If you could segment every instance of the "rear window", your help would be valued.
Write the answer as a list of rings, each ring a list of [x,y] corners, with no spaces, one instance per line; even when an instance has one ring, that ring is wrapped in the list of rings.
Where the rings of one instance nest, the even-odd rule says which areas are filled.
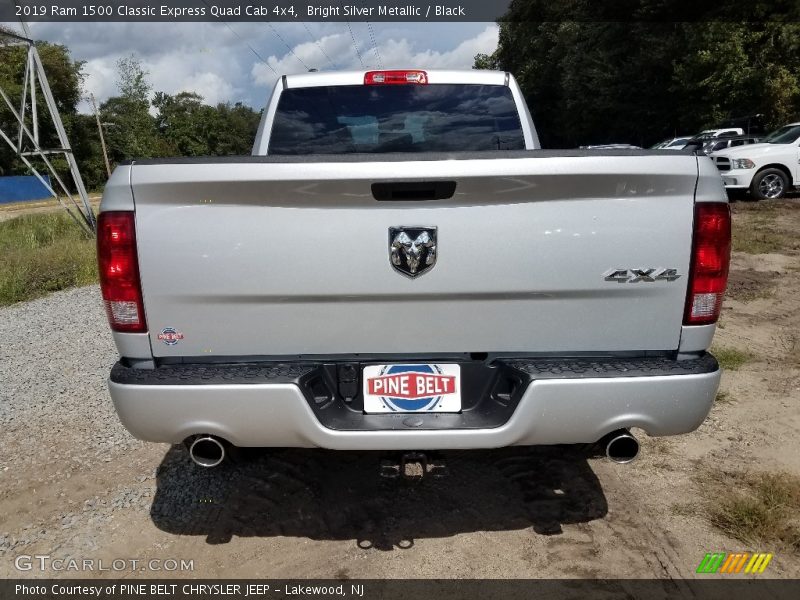
[[[509,87],[494,85],[434,84],[430,85],[370,85],[314,87],[283,90],[278,104],[269,144],[268,154],[275,155],[506,150],[524,149],[524,140],[518,112]]]

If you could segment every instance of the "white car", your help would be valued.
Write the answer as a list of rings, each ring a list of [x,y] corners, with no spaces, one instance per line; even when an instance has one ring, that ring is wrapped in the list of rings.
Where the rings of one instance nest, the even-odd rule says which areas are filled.
[[[789,189],[800,187],[800,122],[795,122],[784,126],[768,135],[762,143],[736,147],[710,154],[721,174],[726,190],[749,190],[754,197],[758,199],[783,197]]]
[[[684,148],[687,143],[691,140],[691,136],[683,136],[679,137],[668,139],[662,142],[651,147],[652,149],[680,150]]]
[[[714,129],[704,130],[693,136],[696,138],[707,138],[728,137],[746,134],[742,128],[722,128],[720,129]]]
[[[606,150],[631,150],[640,149],[642,147],[628,144],[602,144],[600,145],[594,145],[582,146],[578,149],[599,150],[597,149]]]

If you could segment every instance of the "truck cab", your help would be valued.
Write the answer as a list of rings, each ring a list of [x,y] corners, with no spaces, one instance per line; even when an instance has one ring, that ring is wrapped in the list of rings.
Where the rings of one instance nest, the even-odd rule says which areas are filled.
[[[786,125],[766,136],[760,143],[722,150],[711,154],[720,173],[727,190],[749,190],[754,199],[780,199],[789,191],[800,186],[800,121]]]

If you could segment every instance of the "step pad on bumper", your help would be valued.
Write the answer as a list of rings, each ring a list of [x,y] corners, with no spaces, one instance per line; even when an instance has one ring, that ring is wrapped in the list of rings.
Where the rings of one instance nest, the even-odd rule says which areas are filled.
[[[516,360],[507,361],[510,366],[524,372],[534,379],[545,379],[619,377],[637,377],[683,375],[714,372],[719,368],[717,360],[710,354],[706,353],[696,359],[679,360],[664,357],[592,359],[594,358],[549,360],[550,359]]]
[[[131,368],[117,362],[112,369],[110,378],[113,383],[133,385],[192,385],[292,383],[320,367],[322,363],[297,362],[269,363],[191,363],[160,366],[154,369]],[[641,377],[696,374],[712,372],[718,370],[718,363],[711,354],[706,353],[698,358],[680,361],[665,357],[625,358],[515,359],[499,359],[493,362],[516,369],[528,375],[532,379],[562,379],[610,377]]]

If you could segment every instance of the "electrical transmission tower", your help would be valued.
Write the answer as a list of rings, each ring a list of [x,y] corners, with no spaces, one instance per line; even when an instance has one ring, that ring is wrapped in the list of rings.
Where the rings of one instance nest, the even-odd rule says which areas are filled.
[[[16,156],[29,168],[32,173],[82,228],[88,234],[92,235],[96,228],[95,217],[51,90],[39,54],[26,24],[22,22],[24,36],[5,30],[0,30],[0,57],[4,49],[17,46],[26,47],[26,59],[21,98],[18,105],[14,104],[0,84],[0,97],[15,119],[9,128],[0,122],[0,140],[11,148]],[[54,125],[58,138],[59,148],[44,148],[40,143],[40,125],[41,121],[37,104],[37,91],[41,94],[50,120]],[[63,156],[68,164],[73,186],[77,193],[78,200],[70,190],[69,186],[54,168],[51,158]],[[40,169],[50,175],[52,184],[41,174]],[[32,160],[40,166],[38,170]]]

